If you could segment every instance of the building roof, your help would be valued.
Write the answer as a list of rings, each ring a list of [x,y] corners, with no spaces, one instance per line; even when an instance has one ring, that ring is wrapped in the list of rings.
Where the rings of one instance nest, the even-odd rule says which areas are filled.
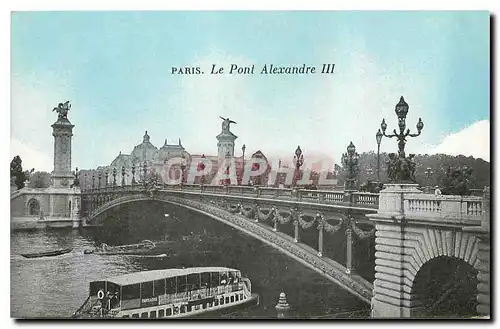
[[[138,283],[151,281],[163,279],[170,277],[179,276],[196,273],[211,272],[219,272],[238,271],[237,269],[233,269],[225,267],[192,267],[194,268],[173,269],[169,269],[146,271],[138,272],[117,276],[111,277],[104,280],[106,281],[120,285],[129,285]]]

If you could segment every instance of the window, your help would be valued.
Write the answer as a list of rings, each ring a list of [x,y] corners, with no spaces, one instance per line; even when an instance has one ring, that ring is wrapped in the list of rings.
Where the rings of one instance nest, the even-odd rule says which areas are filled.
[[[229,303],[229,297],[225,297],[225,303]]]
[[[194,274],[189,274],[187,277],[187,282],[191,290],[195,290],[200,289],[200,274],[198,273],[192,273]]]
[[[154,281],[154,296],[164,295],[165,293],[165,279],[160,279],[162,280],[158,280]]]
[[[140,297],[140,284],[135,284],[131,285],[126,285],[122,287],[122,299],[124,300],[139,299]]]
[[[210,275],[210,286],[213,287],[217,287],[219,284],[219,273],[217,272],[211,272]]]
[[[232,303],[233,302],[235,301],[235,299],[234,295],[230,297]]]
[[[153,281],[148,281],[150,282],[145,282],[141,283],[141,298],[149,298],[153,297]]]
[[[209,287],[211,282],[210,279],[210,272],[203,272],[205,273],[201,273],[201,287],[205,287],[203,288]]]
[[[225,272],[221,272],[219,276],[220,280],[220,285],[226,285],[228,282],[228,277],[226,273]]]
[[[191,312],[192,310],[192,305],[188,305],[187,308],[187,312]]]
[[[141,318],[148,318],[148,312],[144,312],[142,313],[141,314]]]
[[[171,277],[166,279],[166,293],[169,294],[175,294],[177,291],[177,277]]]
[[[157,312],[155,311],[151,311],[150,314],[150,318],[156,318]]]
[[[164,309],[160,309],[158,312],[158,318],[163,318],[165,314],[165,310]]]
[[[35,216],[40,214],[40,205],[37,199],[31,199],[28,204],[29,215],[35,215]]]
[[[178,276],[177,279],[177,291],[180,292],[184,292],[188,291],[187,280],[187,276]]]
[[[132,315],[132,318],[139,318],[139,314],[137,313],[136,313]]]
[[[202,306],[203,309],[206,309],[208,307],[208,303],[203,303]]]
[[[129,318],[129,315],[123,315],[122,318]]]
[[[224,305],[224,299],[222,296],[220,299],[220,305]]]
[[[237,278],[237,273],[235,272],[229,272],[229,283],[236,283],[238,281]]]
[[[71,217],[71,207],[72,205],[71,200],[69,200],[68,205],[69,212],[68,212],[70,215]]]
[[[180,311],[182,313],[186,313],[186,306],[184,305],[182,305]]]
[[[219,304],[219,299],[215,299],[214,302],[214,306],[218,306]]]
[[[168,316],[172,315],[172,309],[171,308],[167,308],[166,311],[166,316]]]
[[[239,294],[241,301],[243,298],[243,294],[241,292],[240,295]]]
[[[238,301],[239,301],[239,295],[235,295],[235,300]]]

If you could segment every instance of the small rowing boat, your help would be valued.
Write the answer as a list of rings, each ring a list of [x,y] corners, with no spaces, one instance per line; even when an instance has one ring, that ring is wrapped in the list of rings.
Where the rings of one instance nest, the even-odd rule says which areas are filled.
[[[62,249],[51,251],[34,253],[22,254],[21,255],[26,258],[30,258],[49,257],[56,256],[68,253],[72,251],[74,249],[72,248],[68,248],[66,249]]]
[[[114,255],[134,255],[148,253],[153,249],[157,248],[156,247],[155,243],[149,240],[144,240],[140,243],[136,244],[123,245],[115,246],[110,246],[104,243],[98,248],[91,250],[88,249],[84,250],[84,254]]]

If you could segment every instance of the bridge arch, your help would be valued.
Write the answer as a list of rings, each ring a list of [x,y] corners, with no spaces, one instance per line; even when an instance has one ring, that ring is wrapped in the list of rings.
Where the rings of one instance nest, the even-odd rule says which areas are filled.
[[[163,195],[157,196],[147,193],[140,193],[131,195],[121,196],[108,202],[94,210],[87,221],[95,222],[103,213],[116,207],[122,205],[129,203],[145,201],[156,201],[182,207],[186,209],[191,210],[219,221],[236,229],[278,250],[320,274],[353,294],[368,304],[371,298],[372,286],[369,282],[359,276],[353,277],[346,273],[345,268],[341,265],[330,259],[326,260],[317,255],[317,252],[312,252],[299,242],[294,242],[293,238],[287,238],[282,235],[273,232],[272,228],[265,228],[254,221],[240,215],[231,213],[215,205],[202,202],[198,199],[189,199]]]
[[[475,278],[478,272],[478,250],[479,239],[474,235],[457,230],[446,228],[410,228],[405,237],[411,239],[408,258],[407,263],[407,281],[410,288],[410,301],[417,306],[415,315],[430,315],[437,309],[444,300],[444,296],[448,296],[462,283],[461,288],[465,288],[462,294],[475,298],[477,281]],[[434,292],[424,286],[433,286]],[[448,278],[442,273],[447,273],[452,277]],[[426,300],[432,300],[432,304],[427,303]],[[473,279],[467,280],[471,274]]]
[[[476,292],[478,270],[462,259],[450,256],[439,256],[425,263],[419,270],[414,280],[411,294],[415,301],[418,301],[421,305],[415,315],[424,316],[457,316],[472,315],[476,314],[475,310],[477,303],[476,299],[477,291]]]
[[[405,225],[384,223],[377,225],[376,239],[374,295],[371,306],[376,308],[376,316],[388,317],[409,317],[428,316],[429,308],[425,305],[425,298],[422,294],[421,282],[432,269],[438,267],[443,268],[443,262],[450,262],[459,267],[466,268],[465,272],[477,274],[480,269],[480,262],[478,257],[480,240],[475,234],[463,231],[458,227],[411,225]],[[389,305],[395,306],[389,310]]]

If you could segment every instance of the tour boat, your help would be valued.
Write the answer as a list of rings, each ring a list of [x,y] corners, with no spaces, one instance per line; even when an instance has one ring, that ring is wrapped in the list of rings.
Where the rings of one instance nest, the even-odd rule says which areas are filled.
[[[197,268],[168,269],[139,272],[107,278],[101,281],[90,282],[89,295],[84,303],[74,314],[73,318],[146,318],[150,319],[187,317],[215,311],[223,313],[232,310],[255,305],[259,303],[259,296],[251,293],[251,283],[249,279],[242,277],[239,270],[223,267],[195,267]]]
[[[61,249],[52,251],[40,252],[35,253],[21,254],[21,255],[26,258],[30,258],[49,257],[56,256],[68,253],[72,251],[74,249],[72,248],[68,248],[66,249]]]

